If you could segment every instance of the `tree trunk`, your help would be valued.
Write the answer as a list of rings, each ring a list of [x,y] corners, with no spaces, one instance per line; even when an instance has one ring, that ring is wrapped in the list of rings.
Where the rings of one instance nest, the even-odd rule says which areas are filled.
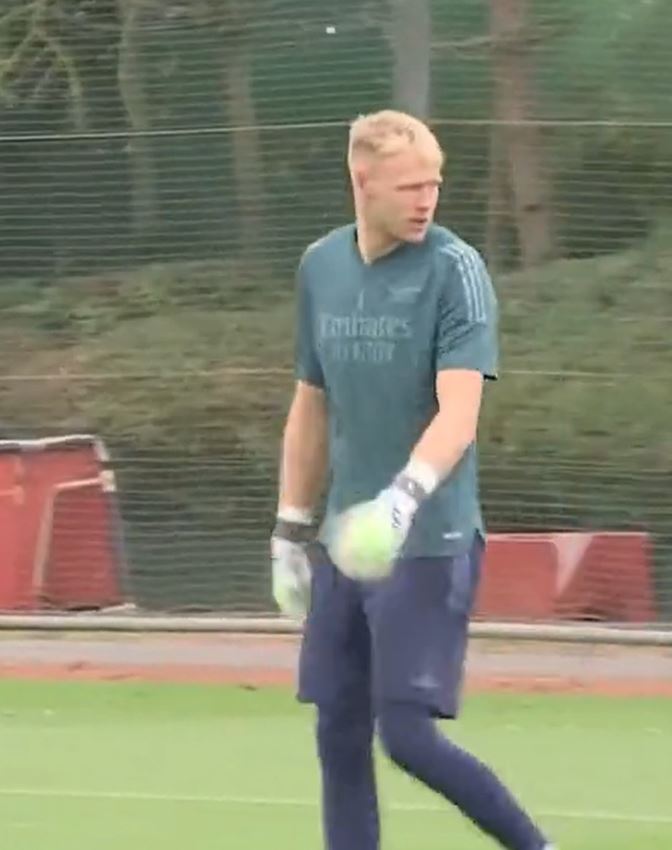
[[[409,113],[423,120],[429,119],[431,107],[431,13],[429,0],[390,0],[392,13],[392,22],[390,34],[394,58],[393,81],[393,101],[395,108]]]
[[[497,124],[491,128],[490,138],[487,217],[486,228],[485,253],[489,265],[495,271],[503,267],[505,259],[503,248],[505,230],[510,218],[510,213],[512,204],[509,179],[506,146],[501,127]]]
[[[145,133],[150,129],[149,109],[144,88],[142,65],[139,56],[139,24],[141,5],[137,0],[119,0],[119,9],[121,21],[121,35],[118,62],[118,78],[120,94],[127,114],[128,123],[132,134],[129,139],[128,147],[131,166],[131,194],[133,231],[138,236],[156,228],[159,216],[159,203],[157,185],[157,176],[151,140]]]
[[[528,0],[491,0],[491,34],[494,47],[493,64],[496,103],[494,114],[503,121],[503,136],[505,141],[514,213],[522,263],[526,268],[552,258],[556,253],[556,238],[551,199],[550,177],[545,159],[542,131],[538,126],[523,123],[534,117],[536,100],[534,92],[532,59],[525,38],[528,25]]]
[[[269,258],[259,257],[260,246],[264,244],[263,240],[265,196],[260,136],[253,94],[250,49],[244,34],[244,4],[236,1],[230,4],[229,11],[234,23],[234,32],[227,42],[223,52],[224,62],[225,88],[228,98],[228,109],[229,119],[234,128],[232,139],[236,193],[239,215],[242,252],[247,261],[257,266]]]

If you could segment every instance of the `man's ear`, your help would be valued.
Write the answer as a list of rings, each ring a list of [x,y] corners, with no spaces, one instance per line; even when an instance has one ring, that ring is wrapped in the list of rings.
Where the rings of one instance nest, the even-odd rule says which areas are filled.
[[[352,179],[354,187],[360,192],[364,191],[368,182],[368,175],[365,168],[358,166],[352,169]]]

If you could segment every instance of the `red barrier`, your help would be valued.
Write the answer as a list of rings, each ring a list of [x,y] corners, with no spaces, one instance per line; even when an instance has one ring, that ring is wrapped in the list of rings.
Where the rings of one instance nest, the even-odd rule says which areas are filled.
[[[605,532],[599,531],[538,534],[494,534],[489,536],[480,588],[476,602],[476,615],[485,619],[497,619],[547,621],[560,619],[642,623],[655,621],[655,609],[650,560],[651,554],[648,535],[635,532]]]
[[[642,623],[655,621],[655,607],[650,564],[651,554],[650,542],[647,535],[639,533],[596,532],[589,535],[582,556],[566,569],[556,600],[556,610],[559,617],[571,619]]]
[[[108,607],[122,602],[122,550],[117,524],[113,477],[105,467],[107,455],[100,441],[88,435],[35,441],[0,441],[0,608],[7,610],[71,609]]]
[[[491,535],[488,539],[481,580],[476,601],[476,615],[486,618],[534,620],[549,619],[553,617],[557,568],[557,554],[554,546],[541,536],[507,535]]]

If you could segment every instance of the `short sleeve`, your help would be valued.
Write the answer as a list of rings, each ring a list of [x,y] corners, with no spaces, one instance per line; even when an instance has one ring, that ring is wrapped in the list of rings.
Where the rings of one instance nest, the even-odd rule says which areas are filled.
[[[297,274],[297,292],[295,344],[295,378],[320,388],[324,387],[324,379],[319,359],[315,337],[315,325],[311,301],[311,294],[303,267],[300,265]]]
[[[439,371],[445,369],[468,369],[481,372],[486,378],[496,379],[498,371],[498,310],[497,299],[491,279],[484,262],[477,251],[465,243],[444,246],[440,248],[441,305],[438,326],[435,367]]]

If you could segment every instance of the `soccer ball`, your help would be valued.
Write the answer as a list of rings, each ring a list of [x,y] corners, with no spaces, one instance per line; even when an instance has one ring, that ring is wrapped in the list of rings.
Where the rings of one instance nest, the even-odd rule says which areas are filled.
[[[390,523],[389,514],[378,500],[357,504],[348,509],[337,519],[332,550],[332,557],[338,569],[345,575],[353,579],[365,581],[381,580],[391,573],[399,541],[398,534]]]

